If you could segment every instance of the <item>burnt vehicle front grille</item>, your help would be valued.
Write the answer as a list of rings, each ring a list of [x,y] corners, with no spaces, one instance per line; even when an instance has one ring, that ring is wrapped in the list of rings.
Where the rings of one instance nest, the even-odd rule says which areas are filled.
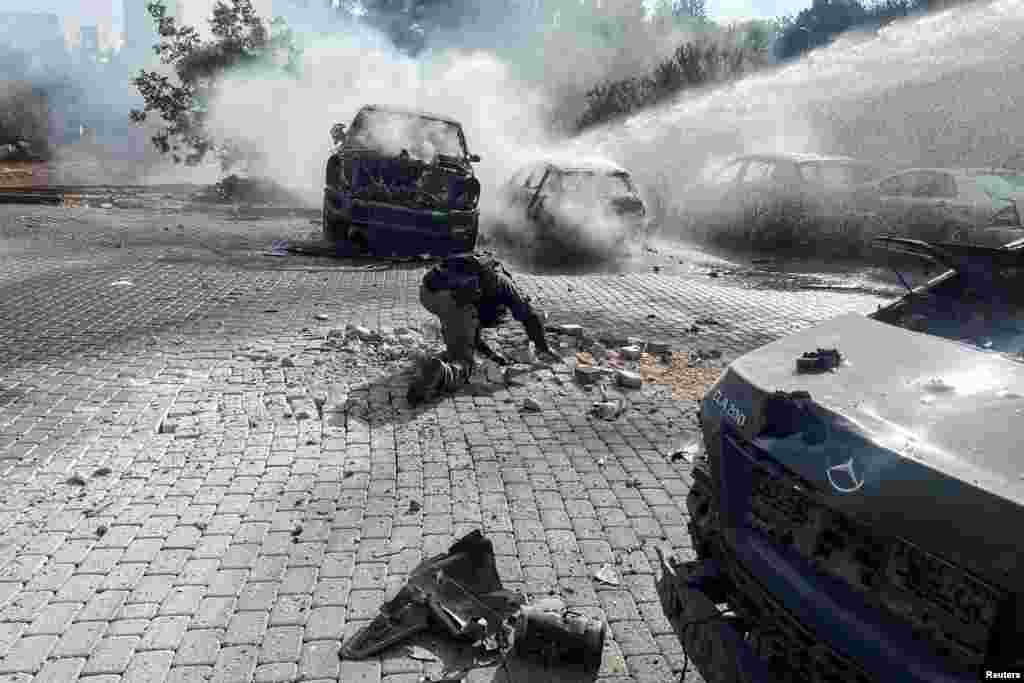
[[[1007,594],[959,568],[898,538],[885,538],[848,516],[824,505],[794,476],[785,471],[774,473],[754,463],[752,469],[751,494],[746,515],[747,524],[798,555],[819,571],[842,580],[871,606],[910,625],[917,637],[926,642],[956,670],[966,667],[976,669],[983,666],[999,610]]]
[[[736,561],[727,563],[727,572],[737,594],[729,595],[730,603],[754,625],[746,638],[755,652],[766,664],[774,679],[780,683],[880,683],[852,661],[823,644],[782,606]]]

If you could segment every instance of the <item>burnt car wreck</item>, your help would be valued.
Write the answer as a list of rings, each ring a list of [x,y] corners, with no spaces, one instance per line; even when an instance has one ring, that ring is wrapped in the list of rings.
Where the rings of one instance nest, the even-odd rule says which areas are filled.
[[[502,201],[511,211],[510,219],[530,227],[524,234],[528,241],[539,248],[554,247],[559,254],[569,253],[587,256],[594,252],[604,255],[623,251],[631,240],[645,237],[648,224],[646,207],[628,171],[610,162],[605,163],[574,161],[570,163],[543,161],[523,167],[508,180],[501,190]],[[523,232],[512,230],[513,235],[520,236]]]
[[[370,105],[359,110],[347,131],[337,126],[331,131],[335,146],[326,164],[322,223],[325,238],[353,251],[389,254],[473,250],[478,236],[480,185],[470,164],[480,161],[479,156],[469,153],[461,124],[454,120],[420,112]]]
[[[937,263],[946,272],[869,316],[849,314],[772,343],[736,360],[700,403],[705,452],[695,465],[688,505],[695,562],[663,554],[659,591],[664,609],[691,658],[708,681],[984,681],[986,671],[1019,671],[1024,665],[1024,565],[1019,530],[1024,522],[1024,487],[1016,427],[1024,396],[1024,239],[999,248],[923,242],[886,235],[873,241],[876,247]],[[829,352],[838,364],[812,373],[798,363],[816,349]]]

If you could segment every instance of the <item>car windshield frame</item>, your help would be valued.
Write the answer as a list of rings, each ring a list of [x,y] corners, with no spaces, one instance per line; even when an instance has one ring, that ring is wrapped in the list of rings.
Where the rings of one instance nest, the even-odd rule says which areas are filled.
[[[371,120],[375,118],[390,125],[394,125],[404,133],[415,130],[417,125],[423,129],[433,128],[450,131],[448,141],[454,143],[457,149],[452,149],[451,145],[447,145],[444,150],[436,150],[437,155],[458,158],[468,158],[470,155],[462,127],[458,123],[424,115],[376,109],[368,109],[360,112],[353,121],[346,138],[356,146],[397,154],[406,149],[414,157],[427,160],[434,155],[419,154],[408,139],[399,144],[394,142],[389,146],[388,141],[376,140],[370,130]],[[419,144],[432,144],[424,137]]]
[[[854,188],[872,182],[877,179],[877,175],[871,167],[866,165],[848,161],[834,161],[814,160],[798,163],[797,167],[801,178],[807,182],[823,185],[828,188],[835,189]],[[847,175],[848,181],[842,184],[824,183],[821,171],[824,167],[833,168],[841,168]],[[810,168],[814,170],[813,176],[809,176],[807,172]]]
[[[636,192],[631,180],[629,174],[623,171],[573,170],[559,169],[550,174],[544,185],[553,191],[562,194],[575,194],[592,193],[596,196],[609,197],[626,196]],[[590,180],[579,180],[574,184],[566,183],[567,178],[581,179],[585,177]],[[607,192],[598,189],[611,189],[613,184],[620,190]],[[613,177],[618,183],[610,182]]]

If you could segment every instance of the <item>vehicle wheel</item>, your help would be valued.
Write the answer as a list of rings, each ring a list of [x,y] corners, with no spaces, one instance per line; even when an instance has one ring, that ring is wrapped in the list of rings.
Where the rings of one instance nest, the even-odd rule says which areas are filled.
[[[369,243],[366,235],[360,232],[353,233],[349,239],[349,240],[355,252],[360,255],[366,255],[369,251]]]
[[[336,243],[342,242],[347,239],[347,226],[343,223],[329,218],[325,206],[322,210],[322,227],[324,238],[328,241]]]

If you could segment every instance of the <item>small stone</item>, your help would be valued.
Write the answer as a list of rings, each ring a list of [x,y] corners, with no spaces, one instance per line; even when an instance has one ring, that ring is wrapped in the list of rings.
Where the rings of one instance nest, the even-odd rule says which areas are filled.
[[[93,472],[92,477],[102,477],[111,474],[112,470],[108,467],[100,467]]]
[[[622,370],[616,371],[616,378],[619,385],[627,388],[638,389],[643,387],[643,377],[637,373]]]
[[[641,348],[635,345],[631,345],[620,348],[619,352],[624,359],[629,360],[639,360],[641,353]]]
[[[588,366],[577,366],[574,373],[576,380],[583,385],[591,385],[599,381],[603,374],[600,369]]]
[[[85,486],[86,482],[84,478],[79,475],[75,474],[67,478],[65,483],[72,486]]]
[[[282,359],[281,364],[284,367],[295,367],[295,362],[289,357],[285,357],[287,358]]]
[[[329,316],[326,316],[328,315],[322,313],[314,314],[314,318],[319,321],[325,321],[329,320]]]
[[[584,330],[581,325],[571,324],[563,324],[558,327],[559,333],[570,336],[577,337],[583,336]]]
[[[523,406],[524,410],[531,412],[540,412],[542,408],[539,402],[532,398],[527,397],[524,401]]]
[[[418,501],[410,500],[409,505],[407,509],[406,514],[416,514],[422,509],[422,505]]]
[[[649,341],[647,345],[647,352],[653,355],[663,355],[669,353],[671,350],[671,344],[663,341]]]
[[[104,525],[99,525],[95,532],[97,537],[102,537],[108,532],[108,527]]]
[[[599,569],[595,572],[594,577],[599,582],[607,585],[616,586],[620,585],[621,582],[617,573],[615,570],[610,564],[606,563]]]

